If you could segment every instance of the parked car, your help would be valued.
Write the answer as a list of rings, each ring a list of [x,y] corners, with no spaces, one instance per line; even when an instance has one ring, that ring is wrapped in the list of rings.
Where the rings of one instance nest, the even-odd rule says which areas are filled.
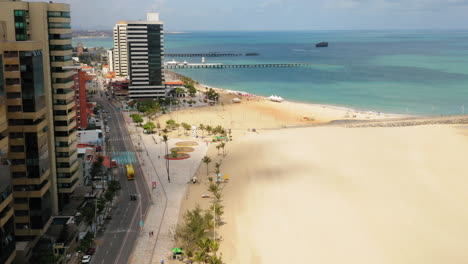
[[[90,256],[94,255],[96,249],[94,248],[89,248],[86,254],[88,255],[92,255]]]
[[[93,256],[89,255],[85,255],[84,257],[83,255],[82,262],[83,263],[90,263],[91,261],[91,257]]]

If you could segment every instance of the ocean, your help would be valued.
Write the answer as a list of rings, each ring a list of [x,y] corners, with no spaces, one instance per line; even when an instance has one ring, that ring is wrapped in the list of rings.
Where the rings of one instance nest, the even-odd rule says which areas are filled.
[[[182,34],[165,34],[165,53],[176,53],[234,52],[238,53],[259,52],[260,56],[225,57],[207,58],[207,63],[216,62],[228,64],[265,63],[310,63],[310,66],[290,68],[191,69],[177,70],[178,73],[183,74],[209,86],[242,91],[264,96],[279,95],[288,100],[323,104],[347,107],[356,109],[415,115],[438,115],[463,114],[468,106],[468,50],[465,45],[468,41],[468,31],[438,31],[420,30],[400,31],[320,31],[268,32],[197,32]],[[102,46],[109,49],[112,45],[112,39],[74,39],[74,44],[81,40],[87,47]],[[200,62],[202,58],[175,58],[179,61]],[[316,48],[315,44],[322,41],[330,42],[328,48]]]

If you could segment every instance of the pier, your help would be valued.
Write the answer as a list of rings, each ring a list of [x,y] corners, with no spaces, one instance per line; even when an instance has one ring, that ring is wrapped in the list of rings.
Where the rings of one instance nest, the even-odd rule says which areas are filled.
[[[236,57],[245,55],[242,53],[219,53],[212,52],[208,53],[168,53],[164,54],[164,56],[169,57]]]
[[[197,69],[202,68],[213,69],[236,68],[272,68],[276,67],[280,68],[291,67],[301,67],[309,65],[311,65],[307,63],[280,63],[276,64],[167,64],[165,65],[165,69]]]

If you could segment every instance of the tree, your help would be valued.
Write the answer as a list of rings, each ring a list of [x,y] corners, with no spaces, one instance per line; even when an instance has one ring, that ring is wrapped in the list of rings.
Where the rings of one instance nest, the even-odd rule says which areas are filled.
[[[206,156],[204,156],[202,160],[202,162],[206,164],[207,168],[207,177],[209,174],[209,163],[211,163],[211,161],[212,161],[210,157]]]
[[[217,145],[216,148],[218,152],[217,154],[219,155],[219,151],[221,147],[220,145]]]
[[[186,133],[187,135],[188,133],[191,129],[191,126],[190,125],[186,123],[183,123],[181,124]]]
[[[141,116],[142,115],[134,114],[130,117],[132,117],[134,123],[138,123],[136,124],[141,125],[141,122],[142,124],[144,120],[143,119]]]
[[[170,159],[166,159],[166,167],[168,180],[169,184],[171,182],[170,179],[170,172],[169,165],[170,167],[169,160]],[[167,135],[163,135],[163,140],[165,143],[166,148],[165,152],[167,156],[168,153],[168,137]]]
[[[96,177],[101,176],[103,172],[102,170],[103,168],[103,162],[104,158],[102,156],[98,156],[96,160],[93,163],[90,171],[90,175],[92,178],[93,179]]]
[[[156,125],[152,122],[147,122],[147,123],[143,125],[143,129],[147,130],[149,133],[153,133],[153,131],[156,127]]]
[[[205,129],[209,135],[212,133],[212,129],[214,129],[209,125],[205,127]]]
[[[226,144],[224,142],[220,144],[220,146],[223,150],[223,155],[225,158],[225,148]]]
[[[217,162],[215,164],[216,174],[219,174],[220,170],[220,168],[221,164]],[[217,147],[217,149],[219,145],[220,146],[219,144]]]
[[[201,125],[200,123],[199,128],[202,132],[202,136],[204,136],[204,133],[205,127],[202,123]]]
[[[174,121],[176,120],[170,119],[166,121],[166,125],[167,125],[166,127],[173,129],[174,129],[177,123]]]

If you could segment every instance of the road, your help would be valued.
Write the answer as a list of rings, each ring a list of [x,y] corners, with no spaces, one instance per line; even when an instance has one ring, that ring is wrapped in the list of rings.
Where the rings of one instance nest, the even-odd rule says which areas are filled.
[[[151,202],[150,194],[144,180],[138,160],[133,164],[135,171],[135,180],[131,181],[127,180],[124,164],[119,164],[114,175],[120,182],[122,187],[116,204],[111,215],[113,217],[106,226],[104,233],[96,238],[97,244],[96,252],[92,258],[91,264],[110,264],[108,263],[121,264],[128,263],[131,254],[136,241],[140,233],[140,220],[144,220]],[[105,96],[97,99],[98,105],[102,105],[107,112],[106,116],[110,117],[108,124],[110,130],[107,151],[108,155],[127,152],[136,154],[128,132],[126,128],[125,121],[122,116]],[[137,201],[130,201],[130,194],[138,194]]]

